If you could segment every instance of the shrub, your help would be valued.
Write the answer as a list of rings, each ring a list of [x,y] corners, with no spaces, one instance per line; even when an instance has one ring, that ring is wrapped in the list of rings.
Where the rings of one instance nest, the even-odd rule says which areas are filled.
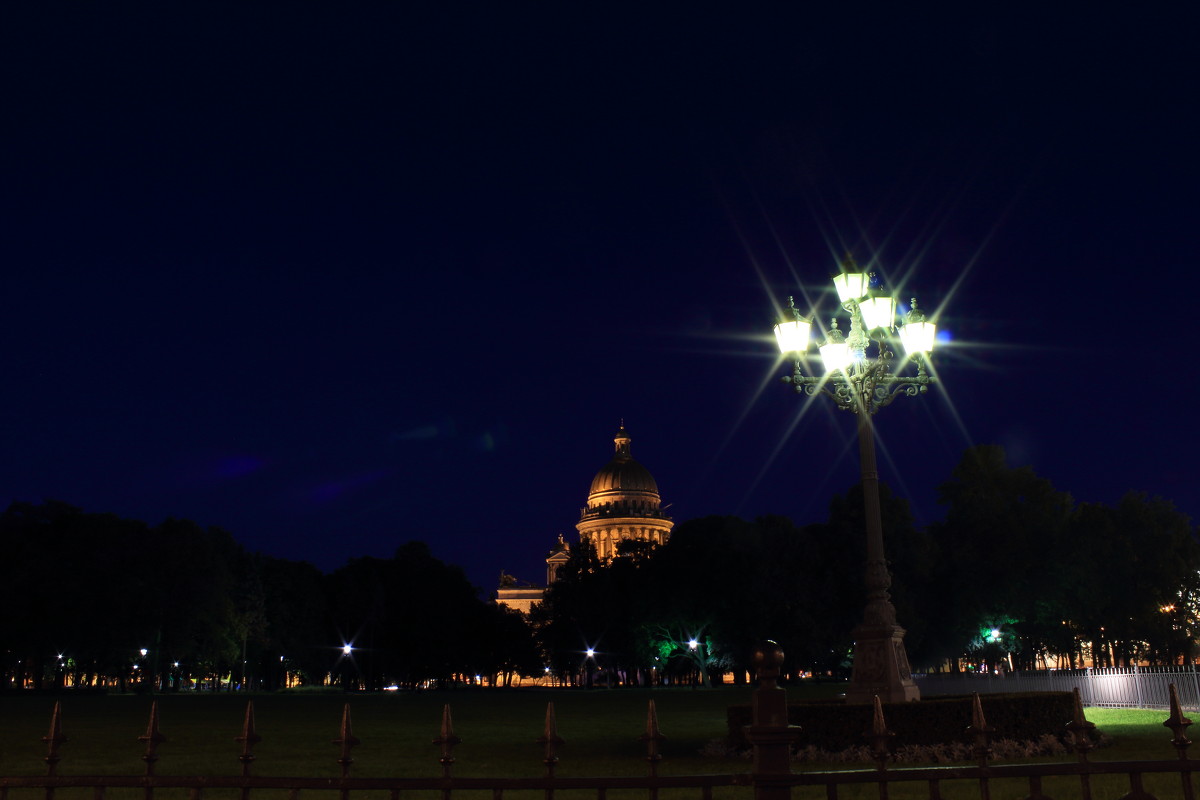
[[[1073,697],[1067,691],[981,695],[980,699],[991,741],[1039,742],[1047,735],[1062,737],[1073,714]],[[971,695],[937,697],[916,702],[882,704],[887,728],[894,733],[893,747],[947,745],[962,742],[971,720]],[[789,724],[801,727],[794,746],[836,753],[866,744],[873,716],[872,705],[827,701],[788,705]],[[748,704],[727,707],[728,742],[735,747],[748,747],[744,728],[751,723],[751,708]]]

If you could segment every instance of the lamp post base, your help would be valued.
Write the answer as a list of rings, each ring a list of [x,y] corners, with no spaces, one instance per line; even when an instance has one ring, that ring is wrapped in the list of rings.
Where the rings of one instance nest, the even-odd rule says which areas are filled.
[[[913,680],[903,641],[905,630],[897,625],[876,626],[860,625],[853,630],[855,644],[851,682],[846,694],[847,703],[871,703],[876,695],[883,702],[906,702],[920,699],[920,691]]]

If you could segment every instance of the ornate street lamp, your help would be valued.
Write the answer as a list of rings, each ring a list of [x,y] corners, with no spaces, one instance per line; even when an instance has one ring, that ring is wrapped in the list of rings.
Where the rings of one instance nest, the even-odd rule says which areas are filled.
[[[774,326],[781,352],[796,354],[794,375],[784,378],[799,393],[810,396],[820,393],[831,398],[839,408],[856,414],[867,539],[865,579],[867,599],[863,622],[852,631],[855,643],[852,679],[846,698],[851,702],[871,702],[874,695],[886,702],[920,699],[920,691],[913,680],[903,642],[905,630],[897,624],[895,609],[890,598],[891,579],[884,554],[874,436],[873,415],[900,395],[917,396],[936,380],[926,372],[926,361],[933,346],[936,328],[917,307],[916,298],[897,330],[895,298],[870,285],[873,274],[864,273],[848,258],[842,265],[842,273],[833,279],[843,309],[851,315],[848,335],[838,328],[836,316],[818,347],[826,374],[822,376],[803,374],[801,357],[808,350],[812,320],[801,315],[790,296],[787,303],[793,318]],[[898,338],[906,356],[897,362],[891,348]],[[915,364],[916,375],[898,373]]]

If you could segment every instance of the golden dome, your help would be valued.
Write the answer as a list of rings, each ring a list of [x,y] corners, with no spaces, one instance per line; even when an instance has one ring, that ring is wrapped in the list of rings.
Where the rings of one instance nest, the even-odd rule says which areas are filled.
[[[614,439],[616,450],[614,458],[596,474],[590,485],[587,505],[590,510],[604,504],[630,506],[641,514],[657,514],[660,500],[659,492],[655,479],[645,467],[632,458],[630,451],[631,439],[622,424]]]
[[[614,439],[616,452],[612,460],[599,471],[592,480],[586,505],[581,511],[580,520],[576,525],[581,541],[594,547],[596,555],[606,564],[618,556],[621,543],[632,540],[655,546],[665,544],[674,524],[662,508],[657,484],[647,469],[632,458],[630,451],[631,438],[622,423]]]

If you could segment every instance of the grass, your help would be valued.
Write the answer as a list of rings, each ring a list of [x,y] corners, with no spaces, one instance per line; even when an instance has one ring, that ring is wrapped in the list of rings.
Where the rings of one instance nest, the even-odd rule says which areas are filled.
[[[353,750],[353,775],[364,777],[427,777],[439,774],[437,738],[443,704],[451,706],[456,734],[464,740],[456,749],[454,774],[464,777],[531,777],[543,774],[542,749],[535,741],[542,733],[546,704],[553,701],[563,744],[557,773],[564,776],[645,775],[645,746],[637,739],[645,731],[647,702],[654,699],[663,735],[661,774],[700,774],[750,772],[749,760],[701,756],[704,745],[725,736],[725,707],[748,701],[748,687],[725,687],[710,691],[683,689],[627,690],[482,690],[364,695],[309,693],[253,695],[259,736],[254,773],[266,776],[339,776],[337,739],[343,705],[350,703],[354,734],[362,743]],[[62,695],[63,729],[69,740],[61,749],[60,775],[137,775],[143,772],[141,734],[146,730],[151,698],[143,696]],[[247,695],[159,695],[160,729],[167,739],[159,748],[158,774],[239,775],[238,742]],[[45,743],[54,698],[16,694],[0,695],[0,775],[44,775]],[[1090,709],[1087,717],[1112,738],[1112,744],[1093,753],[1093,760],[1173,759],[1164,711]],[[1162,799],[1179,795],[1178,776],[1147,777],[1147,788]],[[1118,796],[1129,789],[1126,778],[1096,781],[1097,797]],[[1045,785],[1046,793],[1054,797],[1077,796],[1078,784],[1069,780]],[[788,689],[792,701],[833,692],[828,684]],[[928,796],[922,785],[910,788],[892,786],[892,798]],[[943,796],[978,797],[978,788],[945,785]],[[879,796],[870,785],[840,790],[841,798]],[[847,764],[796,764],[795,771],[855,768]],[[717,797],[749,797],[749,790],[730,790]],[[809,796],[797,790],[794,799]]]

